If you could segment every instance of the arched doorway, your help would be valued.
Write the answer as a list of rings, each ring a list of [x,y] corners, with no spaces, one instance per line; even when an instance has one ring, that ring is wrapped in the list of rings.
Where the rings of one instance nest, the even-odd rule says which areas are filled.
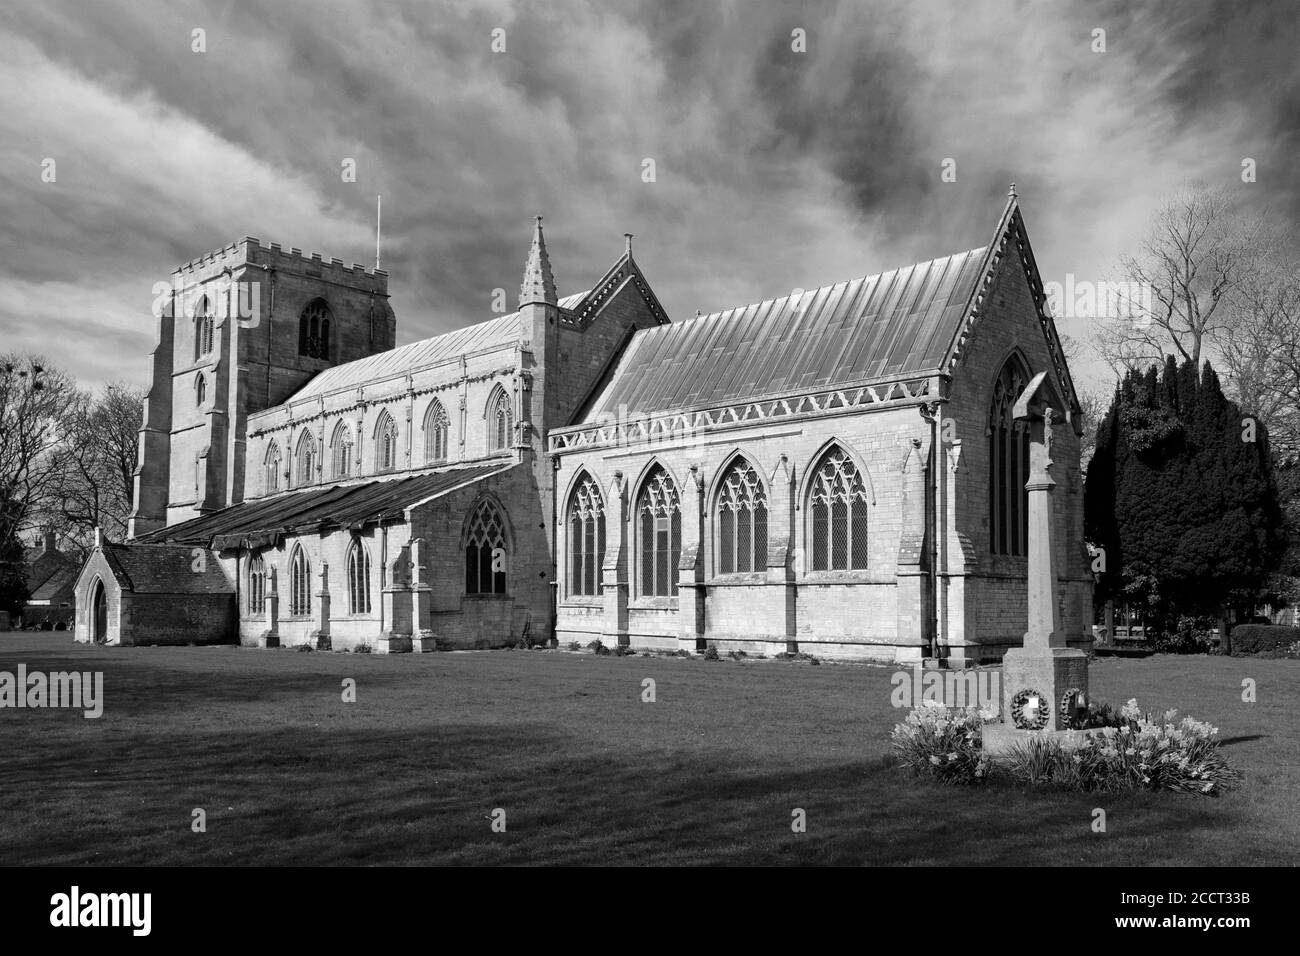
[[[91,636],[94,643],[99,644],[106,644],[108,637],[108,620],[106,594],[102,581],[97,579],[92,586],[91,612],[92,616],[92,631]]]

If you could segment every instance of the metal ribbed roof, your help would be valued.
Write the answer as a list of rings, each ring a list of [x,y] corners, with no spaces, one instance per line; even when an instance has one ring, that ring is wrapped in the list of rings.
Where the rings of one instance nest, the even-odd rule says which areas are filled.
[[[515,462],[495,462],[471,466],[452,467],[409,477],[311,489],[241,503],[135,538],[140,543],[202,544],[219,550],[255,542],[259,547],[278,536],[298,532],[316,532],[337,528],[356,528],[401,516],[406,508],[515,466]]]
[[[287,401],[295,402],[307,397],[368,384],[389,377],[403,375],[462,355],[511,344],[520,337],[520,312],[510,314],[412,343],[321,371]],[[573,309],[590,293],[584,292],[561,299],[558,304],[561,309]]]
[[[656,414],[814,388],[895,378],[938,369],[975,286],[987,249],[981,248],[883,273],[637,332],[602,395],[589,410],[586,421],[618,413],[621,405],[633,414]]]

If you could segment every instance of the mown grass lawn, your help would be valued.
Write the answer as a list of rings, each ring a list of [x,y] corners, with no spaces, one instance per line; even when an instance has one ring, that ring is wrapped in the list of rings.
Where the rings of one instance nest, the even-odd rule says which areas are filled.
[[[0,864],[995,864],[1275,864],[1300,862],[1300,661],[1167,656],[1093,663],[1093,697],[1120,703],[1132,696],[1153,710],[1172,706],[1218,725],[1229,760],[1247,775],[1242,789],[1219,800],[1172,794],[1106,796],[938,787],[906,778],[889,759],[891,668],[761,661],[599,657],[561,652],[496,651],[383,657],[231,648],[86,648],[59,634],[0,634],[0,670],[101,670],[105,674],[104,717],[88,721],[77,711],[0,709]],[[1245,676],[1258,682],[1258,703],[1240,701]],[[506,833],[492,833],[489,817],[498,806],[506,811]],[[792,809],[806,810],[807,833],[791,832]],[[1107,833],[1091,831],[1094,807],[1107,810]],[[341,701],[341,681],[357,680],[357,703]],[[207,833],[191,832],[193,809],[206,810]],[[642,703],[642,679],[655,679],[657,702]]]

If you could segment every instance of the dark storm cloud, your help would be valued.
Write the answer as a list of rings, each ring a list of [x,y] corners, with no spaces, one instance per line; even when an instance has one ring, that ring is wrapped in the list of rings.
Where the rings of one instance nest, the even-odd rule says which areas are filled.
[[[384,251],[402,342],[486,318],[494,289],[516,296],[533,214],[544,214],[561,294],[588,288],[621,252],[623,231],[636,232],[636,252],[671,315],[682,317],[969,248],[987,241],[1011,180],[1018,181],[1043,271],[1097,277],[1139,232],[1161,192],[1187,178],[1237,183],[1241,156],[1259,154],[1261,179],[1250,198],[1293,218],[1299,211],[1287,161],[1296,145],[1295,27],[1281,5],[982,2],[859,3],[619,2],[267,3],[216,0],[147,7],[125,2],[32,4],[0,11],[0,252],[0,318],[8,347],[38,348],[54,334],[95,343],[66,362],[84,378],[142,377],[151,337],[150,286],[179,263],[245,234],[353,261],[372,262],[375,194],[384,194]],[[38,163],[51,155],[59,160],[58,184],[41,184]],[[358,183],[340,180],[342,158],[358,160]],[[1091,52],[1091,30],[1107,29],[1108,53]],[[190,51],[193,28],[207,30],[207,54]],[[944,158],[957,161],[957,183],[939,181]],[[506,30],[507,52],[489,49],[495,28]],[[793,29],[806,31],[807,53],[791,49]],[[657,182],[641,182],[644,160],[655,161]]]

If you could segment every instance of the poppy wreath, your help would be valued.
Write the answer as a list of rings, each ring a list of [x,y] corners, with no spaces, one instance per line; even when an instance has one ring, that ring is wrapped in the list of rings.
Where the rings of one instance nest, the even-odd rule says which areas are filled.
[[[1014,726],[1020,729],[1035,730],[1041,729],[1047,725],[1048,719],[1048,713],[1045,707],[1040,706],[1037,711],[1037,715],[1032,721],[1025,715],[1025,705],[1030,698],[1036,697],[1041,701],[1045,700],[1042,694],[1035,690],[1025,688],[1014,695],[1011,702],[1011,714]]]
[[[1075,712],[1083,693],[1080,688],[1071,687],[1062,696],[1059,709],[1059,721],[1058,726],[1064,728],[1075,728],[1079,723]]]

